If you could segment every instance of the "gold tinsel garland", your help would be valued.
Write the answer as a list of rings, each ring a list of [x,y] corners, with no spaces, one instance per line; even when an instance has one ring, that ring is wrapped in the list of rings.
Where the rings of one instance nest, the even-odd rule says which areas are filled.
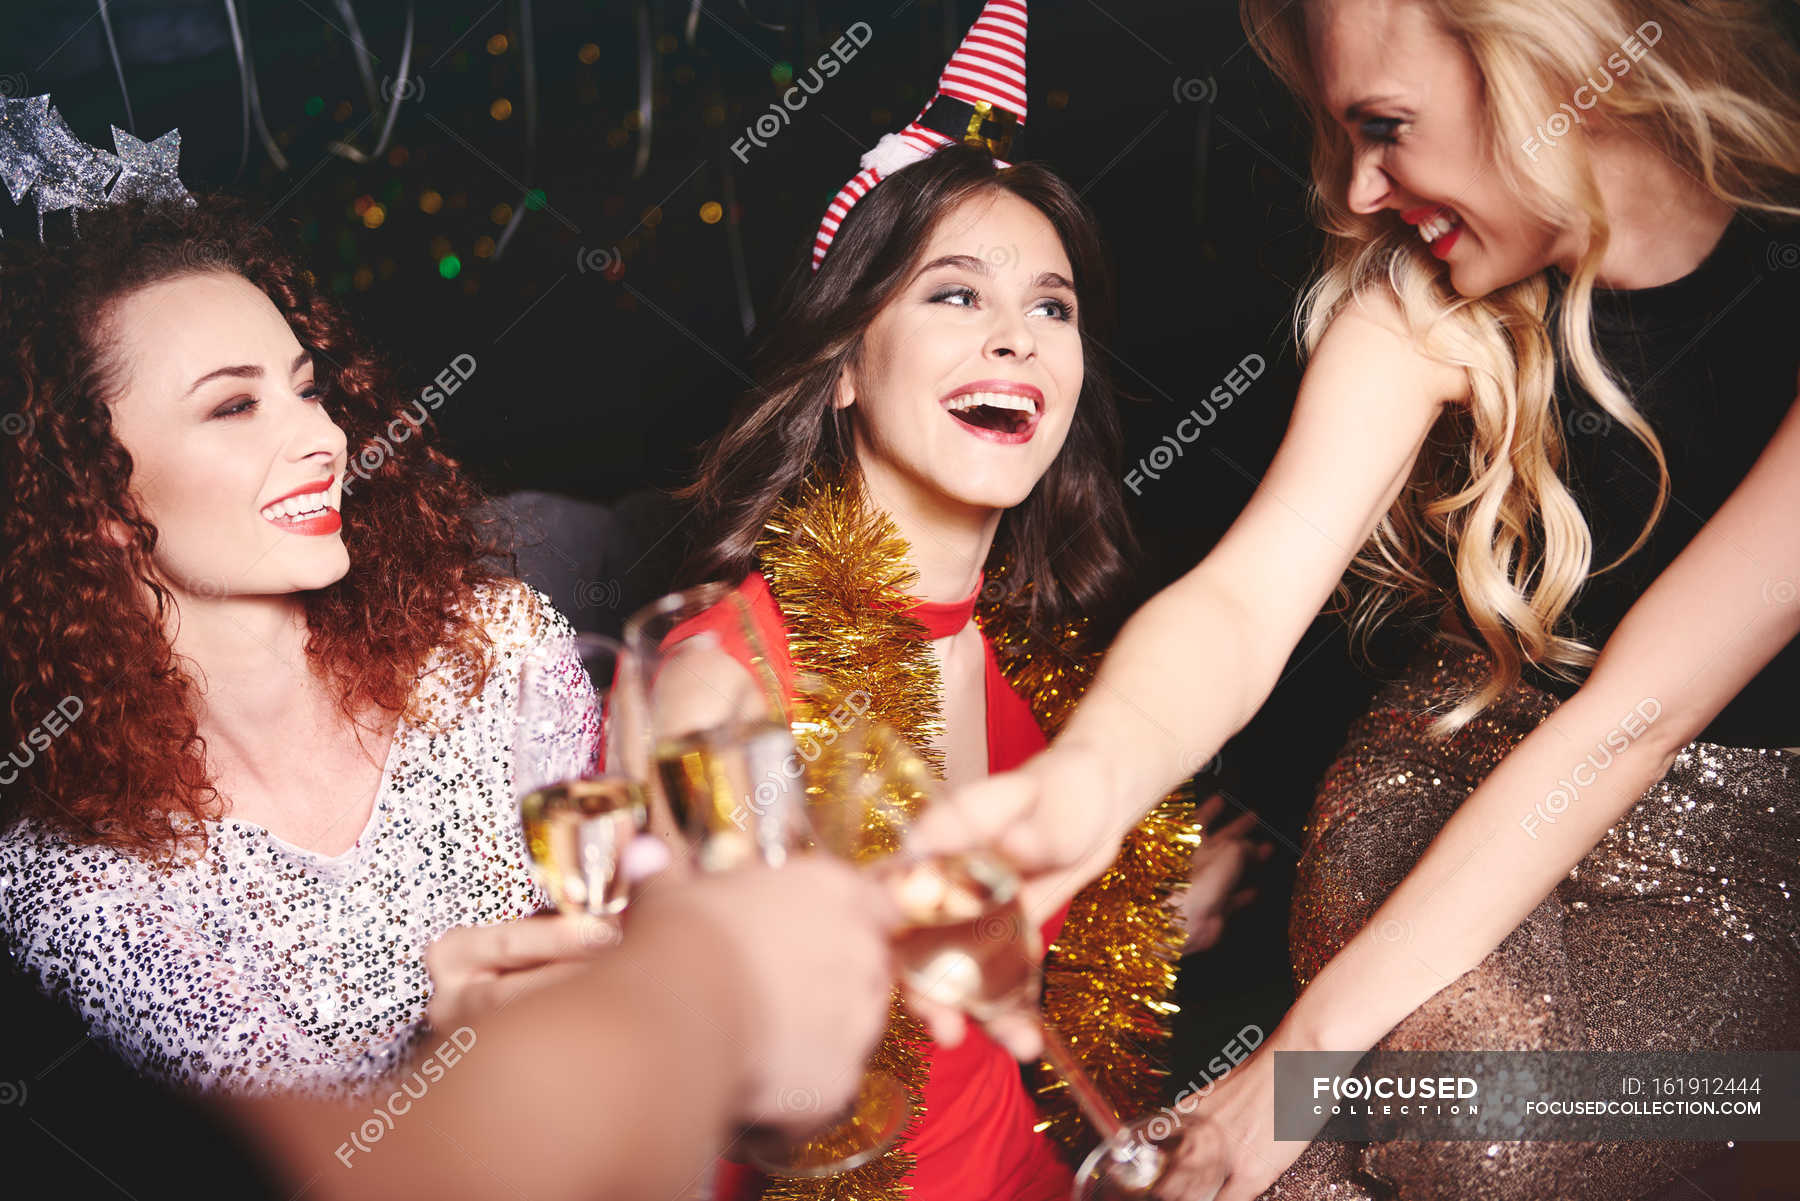
[[[1186,783],[1159,802],[1122,840],[1120,854],[1106,871],[1076,895],[1044,962],[1044,1019],[1062,1035],[1117,1111],[1127,1119],[1154,1111],[1167,1070],[1159,1053],[1169,1038],[1177,964],[1187,935],[1179,905],[1187,887],[1193,853],[1202,840],[1192,789]],[[1055,736],[1096,671],[1098,658],[1083,648],[1084,621],[1074,621],[1050,632],[1029,630],[1000,599],[1009,593],[1006,562],[989,563],[983,592],[995,598],[978,607],[977,618],[1011,687],[1027,701],[1046,736]],[[1044,1128],[1079,1160],[1097,1140],[1062,1081],[1045,1062],[1033,1068]]]
[[[870,513],[851,488],[808,482],[795,502],[782,504],[766,524],[757,552],[789,633],[788,648],[795,666],[818,674],[843,693],[861,689],[872,699],[864,715],[889,724],[908,738],[937,773],[942,759],[928,746],[943,726],[937,673],[921,627],[902,607],[916,574],[908,564],[907,545],[886,515]],[[769,1201],[865,1201],[906,1197],[915,1160],[904,1141],[861,1167],[824,1178],[773,1178],[762,1196]],[[905,1086],[912,1110],[907,1133],[915,1131],[924,1113],[923,1087],[929,1071],[920,1053],[929,1033],[895,995],[888,1025],[869,1064],[895,1076]],[[795,700],[795,724],[820,720],[804,695]]]
[[[889,518],[863,504],[854,470],[838,481],[809,480],[795,501],[778,507],[757,547],[763,570],[786,624],[792,661],[843,691],[862,689],[872,700],[867,714],[894,727],[941,773],[941,755],[931,747],[942,727],[940,680],[921,625],[906,614],[917,573],[909,566],[907,544]],[[1121,1113],[1130,1117],[1154,1109],[1166,1071],[1156,1057],[1169,1032],[1175,968],[1186,933],[1177,905],[1199,837],[1191,795],[1183,789],[1167,798],[1127,835],[1116,863],[1074,898],[1060,935],[1046,956],[1043,1010]],[[1045,734],[1055,733],[1094,671],[1094,657],[1083,649],[1080,623],[1052,632],[1051,649],[998,601],[980,606],[977,619],[1009,683],[1028,703]],[[763,1196],[780,1201],[859,1201],[905,1197],[914,1160],[904,1142],[867,1165],[833,1177],[773,1180]],[[923,1116],[924,1027],[896,1001],[871,1064],[900,1078],[912,1102],[912,1129]],[[1094,1140],[1064,1087],[1044,1063],[1034,1068],[1044,1129],[1076,1154]],[[986,579],[1004,595],[1005,563],[989,564]],[[818,720],[802,697],[794,714],[797,722]]]

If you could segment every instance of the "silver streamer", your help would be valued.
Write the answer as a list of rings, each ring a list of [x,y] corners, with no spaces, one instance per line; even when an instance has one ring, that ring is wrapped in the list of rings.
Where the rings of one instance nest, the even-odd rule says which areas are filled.
[[[286,170],[289,164],[266,127],[262,111],[259,88],[256,82],[253,60],[249,56],[246,29],[233,0],[223,0],[232,36],[234,52],[240,76],[242,115],[242,134],[237,174],[241,175],[247,163],[249,132],[253,121],[259,137],[277,170]]]
[[[392,135],[402,101],[414,96],[414,86],[410,73],[414,42],[414,0],[407,0],[405,11],[405,26],[397,79],[383,81],[389,92],[387,111],[377,143],[368,153],[345,141],[334,141],[327,146],[330,152],[360,164],[374,161],[385,153]],[[368,51],[361,39],[360,28],[354,26],[354,16],[348,0],[343,0],[341,9],[357,30],[353,42],[358,52],[357,59],[360,70],[370,73],[366,62]]]
[[[653,49],[652,20],[648,4],[643,0],[639,0],[636,9],[638,56],[638,140],[632,174],[634,180],[642,178],[647,169],[651,153],[654,115],[653,99],[656,58]]]
[[[519,44],[524,75],[522,99],[525,121],[524,176],[526,191],[521,197],[496,244],[491,260],[499,262],[521,223],[530,203],[536,167],[537,137],[537,106],[538,92],[535,53],[535,28],[531,0],[518,0]]]
[[[118,81],[124,106],[128,129],[135,135],[136,125],[128,90],[124,76],[122,62],[118,49],[108,7],[107,0],[97,0],[99,12],[107,46]]]

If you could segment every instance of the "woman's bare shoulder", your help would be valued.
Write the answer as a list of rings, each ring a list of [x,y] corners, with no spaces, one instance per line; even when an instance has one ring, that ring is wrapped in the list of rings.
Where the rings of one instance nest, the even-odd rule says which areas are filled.
[[[1427,351],[1426,333],[1411,324],[1397,297],[1384,288],[1368,288],[1349,298],[1332,318],[1313,353],[1313,366],[1329,359],[1333,371],[1380,370],[1384,378],[1427,403],[1438,405],[1465,402],[1470,390],[1467,370]]]

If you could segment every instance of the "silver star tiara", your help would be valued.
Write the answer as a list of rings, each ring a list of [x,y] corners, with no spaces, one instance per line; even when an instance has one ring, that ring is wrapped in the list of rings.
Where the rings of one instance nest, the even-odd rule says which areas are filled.
[[[114,153],[87,145],[72,132],[46,94],[23,99],[0,99],[0,175],[15,206],[29,192],[37,210],[39,243],[44,239],[44,213],[68,209],[74,225],[80,212],[134,200],[195,202],[175,173],[180,141],[179,130],[172,130],[147,143],[113,126]]]

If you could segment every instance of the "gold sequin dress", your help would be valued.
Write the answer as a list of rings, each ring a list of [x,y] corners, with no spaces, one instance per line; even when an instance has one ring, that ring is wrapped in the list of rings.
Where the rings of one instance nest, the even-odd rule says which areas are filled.
[[[1380,1045],[1394,1049],[1800,1050],[1800,941],[1792,890],[1800,871],[1800,754],[1773,748],[1800,746],[1800,640],[1794,640],[1754,677],[1565,880],[1489,958],[1400,1023]],[[1568,615],[1578,636],[1597,648],[1732,492],[1793,405],[1800,347],[1791,318],[1800,308],[1800,272],[1768,269],[1800,231],[1762,213],[1736,216],[1702,263],[1681,279],[1646,289],[1593,289],[1591,318],[1596,347],[1656,432],[1668,465],[1672,499],[1641,548],[1626,555],[1655,505],[1657,468],[1647,449],[1559,366],[1557,385],[1564,457],[1561,472],[1592,530],[1594,564],[1616,566],[1589,576]],[[1442,708],[1485,675],[1485,661],[1472,644],[1447,634],[1431,640],[1356,725],[1322,785],[1306,834],[1289,929],[1295,974],[1302,987],[1373,913],[1476,784],[1575,687],[1534,669],[1487,712],[1445,742],[1428,738],[1426,708]],[[1269,1192],[1282,1198],[1626,1199],[1652,1193],[1719,1148],[1661,1143],[1389,1143],[1370,1146],[1315,1144]],[[1567,281],[1550,271],[1553,297]]]
[[[367,825],[352,847],[335,856],[297,848],[257,825],[228,818],[208,823],[205,855],[161,866],[110,847],[79,844],[25,822],[0,834],[0,937],[25,973],[81,1014],[92,1033],[146,1075],[187,1088],[231,1093],[302,1092],[335,1097],[366,1096],[395,1077],[427,1040],[424,1015],[431,988],[422,957],[430,943],[456,925],[484,925],[529,916],[546,900],[531,876],[511,788],[520,668],[528,655],[548,669],[533,676],[554,711],[526,752],[574,759],[598,737],[598,706],[568,623],[541,593],[510,580],[480,589],[475,610],[492,643],[493,665],[481,690],[465,703],[467,669],[439,652],[423,668],[414,697],[422,724],[402,723],[395,735]]]
[[[1395,1050],[1800,1050],[1800,917],[1793,895],[1800,855],[1800,752],[1694,743],[1485,962],[1439,991],[1377,1045]],[[1522,682],[1467,727],[1441,742],[1428,737],[1429,711],[1475,684],[1486,670],[1482,654],[1461,640],[1439,636],[1376,697],[1325,779],[1307,828],[1296,884],[1290,939],[1297,984],[1302,988],[1365,922],[1414,864],[1454,811],[1509,751],[1556,707],[1558,698]],[[1316,1142],[1264,1196],[1283,1199],[1570,1198],[1610,1201],[1647,1196],[1721,1149],[1715,1143],[1394,1142],[1366,1145]]]

